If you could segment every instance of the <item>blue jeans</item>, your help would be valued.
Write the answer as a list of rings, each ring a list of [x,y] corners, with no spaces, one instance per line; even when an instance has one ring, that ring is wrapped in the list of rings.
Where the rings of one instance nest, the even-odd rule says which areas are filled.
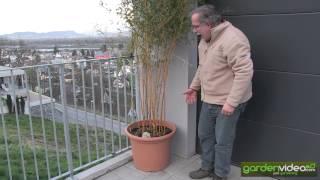
[[[221,177],[225,177],[230,173],[231,158],[233,146],[236,131],[236,127],[240,114],[245,110],[246,103],[241,104],[237,107],[232,115],[226,116],[221,113],[222,107],[221,105],[210,104],[203,102],[202,105],[199,122],[198,129],[198,134],[202,151],[201,157],[202,161],[201,168],[205,170],[214,170],[215,174]]]

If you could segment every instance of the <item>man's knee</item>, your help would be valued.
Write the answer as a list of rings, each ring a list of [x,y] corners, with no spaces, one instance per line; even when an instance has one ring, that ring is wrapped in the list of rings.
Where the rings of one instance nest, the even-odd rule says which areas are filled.
[[[213,132],[204,132],[198,131],[198,136],[200,140],[200,141],[204,141],[205,140],[210,139],[214,140],[215,137]]]
[[[217,135],[216,138],[216,145],[220,147],[232,147],[234,141],[235,135],[236,134],[230,133],[231,134],[227,133],[222,133],[224,134]]]

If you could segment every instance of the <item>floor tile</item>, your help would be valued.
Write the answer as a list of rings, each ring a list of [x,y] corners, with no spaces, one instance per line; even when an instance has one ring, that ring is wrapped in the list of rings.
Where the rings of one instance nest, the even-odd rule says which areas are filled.
[[[162,171],[156,172],[147,172],[141,171],[136,169],[132,161],[123,166],[118,168],[107,174],[98,178],[97,180],[155,180],[193,180],[189,176],[189,172],[200,168],[201,164],[201,160],[199,155],[196,155],[188,159],[183,158],[176,156],[172,156],[170,164],[167,168]],[[228,177],[228,180],[274,180],[273,178],[263,177],[241,177],[240,168],[235,166],[231,166],[231,171]],[[209,180],[213,179],[208,177],[201,180]]]

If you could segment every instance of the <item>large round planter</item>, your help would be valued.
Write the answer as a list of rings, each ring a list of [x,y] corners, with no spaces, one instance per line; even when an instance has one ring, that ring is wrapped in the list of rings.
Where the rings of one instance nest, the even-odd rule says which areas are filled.
[[[141,124],[140,120],[129,125],[125,130],[125,132],[129,139],[132,147],[133,162],[135,167],[140,170],[150,172],[159,171],[165,169],[168,165],[170,161],[170,143],[172,138],[176,131],[176,127],[175,124],[165,121],[162,123],[167,127],[172,130],[172,132],[164,136],[159,137],[145,138],[140,137],[132,135],[128,130],[129,129],[137,127]],[[144,123],[149,124],[154,120],[144,120]]]

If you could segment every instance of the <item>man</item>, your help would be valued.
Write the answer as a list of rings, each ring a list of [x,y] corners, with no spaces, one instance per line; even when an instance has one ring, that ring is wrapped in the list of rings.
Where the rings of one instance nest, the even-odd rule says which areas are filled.
[[[231,157],[237,122],[241,113],[244,111],[246,103],[252,96],[251,80],[253,75],[253,66],[250,54],[250,45],[248,40],[243,33],[229,22],[222,19],[221,15],[216,11],[214,6],[210,5],[204,5],[193,10],[191,19],[194,32],[201,36],[201,40],[198,47],[199,53],[199,66],[190,87],[185,93],[187,103],[191,104],[196,101],[197,91],[201,91],[202,108],[201,110],[198,129],[198,134],[202,151],[201,160],[202,158],[201,168],[189,174],[191,178],[196,179],[213,176],[213,180],[221,180],[226,179],[230,171]]]

